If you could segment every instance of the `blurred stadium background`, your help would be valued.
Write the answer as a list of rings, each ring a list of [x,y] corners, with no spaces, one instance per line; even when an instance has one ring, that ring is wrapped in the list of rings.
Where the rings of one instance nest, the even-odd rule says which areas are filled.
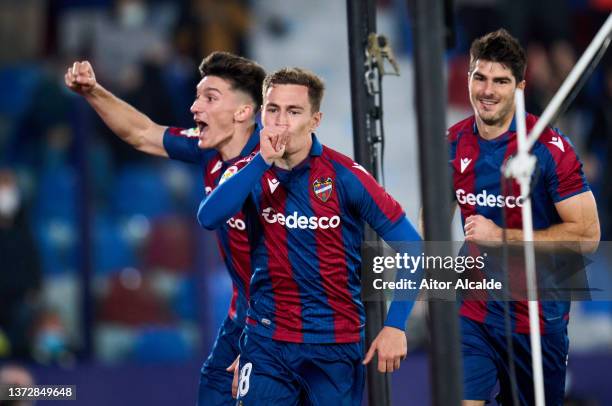
[[[140,154],[111,134],[86,103],[63,86],[63,73],[74,60],[91,60],[99,82],[161,124],[191,127],[190,107],[198,79],[197,64],[212,50],[227,50],[255,59],[270,71],[286,65],[309,67],[325,79],[327,86],[320,137],[334,149],[353,155],[345,0],[150,0],[1,0],[0,5],[0,336],[0,361],[4,366],[16,362],[26,367],[38,384],[77,384],[78,404],[195,404],[199,369],[227,310],[232,291],[212,234],[198,228],[194,215],[204,189],[197,168]],[[454,0],[457,46],[447,52],[448,94],[447,124],[471,113],[466,88],[469,43],[475,37],[502,26],[519,38],[528,51],[527,109],[539,115],[612,8],[611,0]],[[420,199],[418,169],[410,17],[404,0],[379,0],[378,5],[378,32],[389,36],[400,64],[401,76],[384,79],[386,144],[385,175],[387,189],[403,204],[410,219],[416,222]],[[612,235],[611,215],[612,113],[612,61],[609,52],[557,126],[571,138],[581,156],[598,201],[604,241]],[[608,302],[574,303],[572,312],[568,394],[573,405],[612,405],[608,372],[612,366],[612,304]],[[415,322],[407,360],[393,378],[393,404],[424,405],[429,403],[426,335]],[[424,311],[420,304],[413,315],[418,319]]]

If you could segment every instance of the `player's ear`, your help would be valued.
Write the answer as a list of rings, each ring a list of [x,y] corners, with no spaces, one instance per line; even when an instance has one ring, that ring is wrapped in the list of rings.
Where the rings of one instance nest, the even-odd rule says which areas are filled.
[[[319,111],[313,114],[311,118],[311,132],[314,132],[319,125],[321,121],[323,112]]]
[[[527,81],[523,80],[517,84],[517,88],[523,90],[524,90],[526,86],[526,82]]]
[[[248,120],[253,116],[254,112],[254,106],[251,104],[244,104],[239,107],[239,108],[234,114],[234,120],[237,122],[244,122]]]

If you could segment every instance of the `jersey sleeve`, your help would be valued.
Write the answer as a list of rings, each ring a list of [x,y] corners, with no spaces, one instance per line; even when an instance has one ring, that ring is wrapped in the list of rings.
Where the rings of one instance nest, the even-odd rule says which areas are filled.
[[[168,127],[164,133],[163,140],[163,144],[166,151],[171,159],[178,160],[189,163],[195,163],[204,164],[211,156],[215,154],[215,150],[211,149],[204,150],[198,147],[198,136],[197,138],[198,129],[196,128],[186,129],[174,127]]]
[[[400,220],[404,217],[404,212],[400,204],[379,185],[372,175],[367,172],[361,165],[354,163],[349,167],[345,167],[343,180],[345,189],[351,206],[359,213],[360,217],[368,223],[378,234],[382,236]]]
[[[421,239],[419,235],[413,226],[404,215],[399,221],[384,234],[380,236],[386,241],[399,253],[406,253],[412,256],[420,255],[421,251],[421,244],[404,244],[408,241],[420,241]],[[384,325],[404,330],[406,326],[406,321],[413,307],[417,290],[399,293],[399,290],[395,292]],[[423,269],[419,269],[409,277],[419,285],[423,275]],[[396,281],[406,276],[398,272],[396,276]]]
[[[573,196],[591,190],[582,170],[582,164],[571,143],[568,138],[556,130],[549,130],[541,138],[541,142],[547,149],[549,154],[549,158],[544,166],[546,172],[545,177],[547,190],[555,203],[557,203]]]

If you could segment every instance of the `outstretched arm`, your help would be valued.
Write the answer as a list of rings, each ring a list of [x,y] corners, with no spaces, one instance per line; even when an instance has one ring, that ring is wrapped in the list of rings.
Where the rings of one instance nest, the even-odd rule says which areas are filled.
[[[66,71],[65,83],[68,88],[83,96],[109,128],[121,139],[140,151],[150,154],[165,157],[169,157],[163,145],[163,138],[166,127],[155,123],[148,117],[124,101],[114,95],[97,82],[93,68],[88,61],[76,62]]]

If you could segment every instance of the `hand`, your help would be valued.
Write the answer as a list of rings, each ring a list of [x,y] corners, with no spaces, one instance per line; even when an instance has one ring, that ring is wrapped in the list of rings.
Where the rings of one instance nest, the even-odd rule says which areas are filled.
[[[473,215],[466,218],[464,229],[465,231],[465,241],[491,242],[500,242],[502,239],[502,229],[496,225],[493,221],[481,215]]]
[[[399,369],[401,360],[405,359],[407,352],[407,341],[404,331],[393,327],[385,326],[373,341],[364,359],[363,364],[368,364],[372,359],[375,352],[378,352],[378,371],[382,373],[389,372]]]
[[[233,372],[232,391],[232,396],[235,400],[237,397],[238,386],[239,374],[239,363],[240,355],[238,355],[238,356],[228,368],[226,368],[226,371],[231,372]]]
[[[260,152],[264,160],[268,165],[272,165],[277,160],[283,157],[288,139],[289,136],[287,127],[281,126],[276,126],[274,127],[264,127],[260,132]]]
[[[97,83],[93,69],[91,65],[88,61],[83,61],[81,62],[75,61],[72,66],[68,68],[65,77],[65,85],[78,94],[85,95],[91,93],[95,87]]]

